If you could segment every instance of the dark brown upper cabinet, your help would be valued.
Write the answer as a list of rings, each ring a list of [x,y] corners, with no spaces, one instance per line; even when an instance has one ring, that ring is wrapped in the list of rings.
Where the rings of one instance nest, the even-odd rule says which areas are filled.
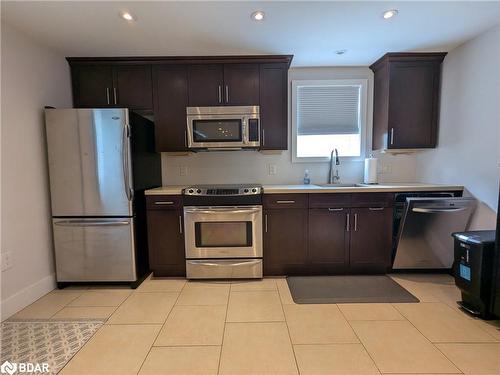
[[[259,105],[259,64],[224,64],[224,97],[226,105],[244,106]]]
[[[249,105],[258,105],[259,101],[259,68],[258,64],[197,64],[189,66],[188,71],[189,95],[189,106],[207,106],[230,105],[238,106]]]
[[[113,68],[114,78],[113,92],[114,104],[123,107],[145,110],[154,108],[153,107],[152,80],[151,65],[125,65],[123,66],[117,66]]]
[[[376,150],[385,149],[407,149],[430,148],[436,147],[439,112],[439,102],[441,65],[446,53],[388,53],[369,67],[374,73],[374,89],[373,138],[372,149]]]
[[[94,65],[79,64],[72,65],[73,97],[74,106],[82,108],[95,107],[125,107],[140,110],[151,110],[153,106],[151,69],[151,65]]]
[[[288,120],[287,105],[288,97],[287,74],[293,55],[251,55],[249,56],[216,56],[124,57],[68,57],[72,75],[74,107],[92,108],[123,107],[142,111],[149,115],[154,111],[156,148],[157,152],[188,152],[186,141],[186,106],[241,106],[256,105],[260,106],[261,137],[261,150],[286,150],[288,146]]]
[[[288,109],[288,64],[278,63],[272,64],[260,64],[260,83],[259,87],[260,93],[260,109],[261,131],[261,149],[266,150],[286,150],[288,145]]]
[[[155,139],[157,152],[168,151],[185,151],[187,148],[186,108],[188,104],[188,77],[186,65],[180,65],[166,64],[164,65],[155,65],[153,69],[153,89],[155,121]]]
[[[223,65],[211,64],[197,64],[188,66],[188,96],[189,106],[214,106],[223,105],[223,80],[224,74],[223,69]]]
[[[110,107],[112,102],[113,78],[112,66],[96,65],[83,65],[81,66],[76,66],[72,68],[73,98],[74,106],[83,108],[87,107]]]

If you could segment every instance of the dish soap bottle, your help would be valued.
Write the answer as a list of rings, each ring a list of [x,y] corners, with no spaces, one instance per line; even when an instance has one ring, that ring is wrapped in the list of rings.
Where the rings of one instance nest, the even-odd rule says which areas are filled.
[[[305,172],[303,180],[303,184],[305,185],[309,185],[310,183],[309,170],[306,169]]]

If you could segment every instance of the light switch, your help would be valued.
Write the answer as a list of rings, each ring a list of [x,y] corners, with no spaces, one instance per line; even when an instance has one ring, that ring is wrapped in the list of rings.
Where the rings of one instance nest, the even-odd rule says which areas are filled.
[[[187,176],[188,172],[188,170],[187,166],[180,166],[179,169],[179,175],[182,176]]]

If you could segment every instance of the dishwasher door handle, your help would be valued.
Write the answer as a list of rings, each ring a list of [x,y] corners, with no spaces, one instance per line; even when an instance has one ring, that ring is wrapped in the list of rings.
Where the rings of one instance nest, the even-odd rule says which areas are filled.
[[[429,208],[419,207],[416,207],[412,208],[413,213],[414,212],[421,213],[449,213],[463,211],[468,209],[468,207],[450,208]]]

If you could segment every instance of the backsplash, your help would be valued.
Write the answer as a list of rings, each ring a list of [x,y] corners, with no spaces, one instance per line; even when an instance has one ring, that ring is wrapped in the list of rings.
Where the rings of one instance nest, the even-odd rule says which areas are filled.
[[[162,153],[162,175],[163,185],[205,184],[216,183],[243,183],[280,184],[302,184],[305,169],[309,170],[312,185],[313,184],[327,183],[329,163],[291,163],[290,150],[276,155],[267,155],[254,151],[232,151],[230,152],[202,152],[187,156],[173,156]],[[392,155],[384,154],[379,156],[379,182],[416,182],[416,159],[414,155]],[[339,170],[341,182],[361,182],[363,178],[364,161],[346,161],[341,163]],[[271,174],[275,168],[276,174]]]

